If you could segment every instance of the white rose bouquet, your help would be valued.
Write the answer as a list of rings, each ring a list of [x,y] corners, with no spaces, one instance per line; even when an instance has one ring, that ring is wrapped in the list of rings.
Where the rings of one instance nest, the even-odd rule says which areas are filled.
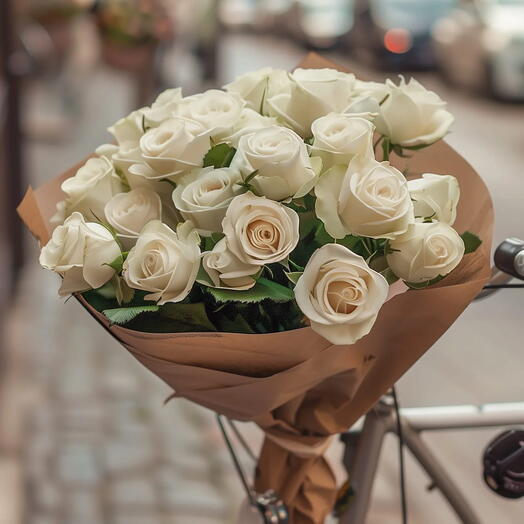
[[[336,478],[322,454],[331,436],[348,428],[371,407],[448,328],[489,279],[492,207],[486,186],[468,163],[442,140],[453,119],[442,100],[415,81],[365,82],[312,54],[292,73],[268,68],[244,75],[221,89],[184,97],[180,89],[165,90],[150,107],[140,108],[110,127],[115,142],[101,145],[91,158],[36,190],[29,189],[19,208],[20,217],[43,246],[39,262],[62,276],[61,295],[73,294],[88,312],[139,361],[183,397],[234,419],[255,421],[266,434],[255,475],[255,489],[261,494],[272,488],[287,505],[292,524],[322,524],[332,510],[337,491]]]
[[[63,275],[61,294],[79,292],[112,322],[146,330],[198,331],[209,330],[260,333],[290,330],[307,324],[333,344],[351,344],[369,333],[393,283],[401,278],[410,288],[425,287],[443,278],[459,264],[464,254],[475,249],[480,241],[470,234],[460,236],[453,228],[460,190],[453,173],[427,173],[413,179],[389,163],[389,155],[428,147],[446,135],[453,120],[441,99],[415,81],[378,84],[355,79],[354,75],[331,69],[298,69],[292,74],[269,68],[242,76],[222,89],[184,97],[179,89],[167,90],[149,107],[139,109],[109,128],[117,143],[100,146],[97,154],[61,185],[67,199],[59,203],[52,240],[42,250],[41,265]],[[198,309],[193,319],[184,313]]]

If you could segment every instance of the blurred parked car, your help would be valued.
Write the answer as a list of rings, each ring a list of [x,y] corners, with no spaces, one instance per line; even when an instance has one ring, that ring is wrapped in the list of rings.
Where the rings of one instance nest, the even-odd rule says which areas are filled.
[[[349,33],[346,41],[350,50],[356,57],[369,64],[384,69],[402,70],[407,69],[429,69],[435,67],[435,62],[431,34],[434,24],[442,17],[456,4],[456,0],[355,0],[355,18],[352,30]]]
[[[463,2],[436,24],[433,34],[438,62],[443,74],[451,81],[459,85],[476,90],[481,89],[499,98],[524,101],[524,0],[469,0]]]

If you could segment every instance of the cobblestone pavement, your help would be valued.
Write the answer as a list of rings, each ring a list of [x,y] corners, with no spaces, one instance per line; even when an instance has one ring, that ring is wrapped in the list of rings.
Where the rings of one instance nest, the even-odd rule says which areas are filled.
[[[48,275],[37,269],[29,273],[25,283],[27,293],[22,293],[17,309],[20,315],[12,319],[10,334],[16,345],[15,360],[21,364],[16,393],[11,392],[9,400],[23,410],[27,406],[18,434],[11,439],[20,454],[23,477],[25,519],[26,524],[163,524],[210,524],[231,522],[243,497],[242,492],[216,427],[212,413],[178,399],[163,405],[171,390],[141,366],[89,318],[80,306],[72,300],[63,306],[57,299],[53,281],[46,287]],[[256,429],[249,427],[248,431],[251,442],[259,440]]]

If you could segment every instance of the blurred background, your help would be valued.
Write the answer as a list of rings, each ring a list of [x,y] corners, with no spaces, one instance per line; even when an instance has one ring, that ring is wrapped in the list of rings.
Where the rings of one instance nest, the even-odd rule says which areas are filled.
[[[162,405],[170,390],[143,368],[91,321],[73,300],[65,304],[57,296],[57,278],[37,266],[37,247],[17,218],[14,210],[28,185],[37,186],[64,171],[109,138],[106,128],[136,107],[149,104],[162,88],[181,85],[186,95],[228,82],[241,73],[266,66],[291,69],[312,49],[372,80],[411,74],[446,99],[457,120],[448,141],[474,165],[491,189],[496,213],[495,245],[508,236],[524,237],[524,0],[103,0],[1,0],[0,9],[0,249],[0,524],[219,524],[232,522],[243,494],[210,412],[181,400]],[[403,406],[414,406],[524,400],[522,321],[524,298],[520,290],[507,290],[469,307],[455,325],[398,384]],[[478,430],[458,433],[445,432],[427,437],[436,452],[473,502],[484,523],[521,524],[524,520],[524,502],[500,499],[487,490],[481,479],[481,452],[496,430]],[[408,486],[411,521],[417,524],[451,524],[458,522],[436,491],[426,491],[428,480],[408,456]],[[368,524],[387,524],[400,522],[395,441],[385,446]],[[242,427],[255,448],[260,442],[260,433],[248,423]],[[339,444],[330,451],[335,462],[341,457]]]

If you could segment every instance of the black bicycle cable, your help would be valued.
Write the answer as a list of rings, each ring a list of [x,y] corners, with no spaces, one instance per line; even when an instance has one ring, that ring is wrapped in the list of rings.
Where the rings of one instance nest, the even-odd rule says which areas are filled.
[[[497,289],[516,288],[524,288],[524,284],[487,284],[489,285],[485,285],[483,289]]]
[[[247,477],[238,458],[228,434],[224,425],[220,414],[216,412],[216,418],[224,440],[227,447],[237,473],[240,479],[249,501],[252,506],[257,507],[257,502],[247,480]]]
[[[404,444],[404,440],[398,399],[395,386],[392,386],[392,394],[394,405],[396,420],[396,428],[398,437],[399,449],[398,447],[399,455],[399,465],[400,487],[400,492],[402,515],[402,524],[408,524],[408,515],[407,500],[405,478]]]

